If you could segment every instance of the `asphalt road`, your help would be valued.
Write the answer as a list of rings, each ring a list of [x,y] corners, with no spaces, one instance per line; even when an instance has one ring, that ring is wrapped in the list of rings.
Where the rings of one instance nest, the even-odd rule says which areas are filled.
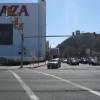
[[[82,64],[78,66],[70,66],[66,64],[62,64],[62,67],[58,69],[51,69],[49,70],[44,66],[38,68],[26,67],[21,69],[13,68],[13,70],[9,68],[5,69],[2,68],[0,71],[0,100],[100,100],[100,66],[96,66],[82,65]]]

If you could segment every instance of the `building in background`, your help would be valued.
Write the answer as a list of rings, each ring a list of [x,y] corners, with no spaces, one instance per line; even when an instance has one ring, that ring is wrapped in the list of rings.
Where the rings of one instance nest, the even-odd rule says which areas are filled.
[[[50,50],[49,41],[46,41],[46,57],[45,55],[47,61],[48,60],[50,59]]]
[[[44,0],[38,0],[38,2],[32,3],[22,3],[24,2],[16,3],[9,3],[3,2],[5,3],[0,3],[0,59],[2,59],[2,58],[7,60],[20,61],[21,49],[21,35],[23,31],[24,37],[23,47],[24,49],[24,55],[23,60],[25,61],[44,60],[45,58],[45,53],[46,37],[42,37],[46,35],[46,1]],[[23,28],[23,30],[21,32],[20,29],[22,27],[18,27],[21,25]],[[11,9],[8,9],[9,8]]]
[[[50,59],[57,58],[59,58],[59,48],[50,48]]]
[[[46,41],[46,52],[49,52],[50,51],[49,42],[50,41]]]

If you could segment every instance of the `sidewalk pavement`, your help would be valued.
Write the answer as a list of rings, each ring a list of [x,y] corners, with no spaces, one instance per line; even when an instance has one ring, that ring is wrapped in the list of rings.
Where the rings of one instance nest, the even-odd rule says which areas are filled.
[[[47,62],[42,62],[38,63],[31,64],[25,65],[23,65],[23,68],[36,68],[41,67],[47,64],[45,63]],[[9,70],[20,69],[20,65],[18,66],[0,66],[0,70]]]

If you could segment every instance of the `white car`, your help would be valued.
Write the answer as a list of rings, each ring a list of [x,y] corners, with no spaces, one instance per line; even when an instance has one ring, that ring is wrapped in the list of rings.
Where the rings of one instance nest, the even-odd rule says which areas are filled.
[[[61,67],[61,62],[59,58],[55,58],[57,59],[53,59],[49,61],[48,60],[47,67],[49,69],[56,69],[60,67]]]

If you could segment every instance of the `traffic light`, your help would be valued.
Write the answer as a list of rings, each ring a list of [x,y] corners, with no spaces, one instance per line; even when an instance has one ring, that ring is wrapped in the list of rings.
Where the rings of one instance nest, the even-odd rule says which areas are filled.
[[[19,25],[19,19],[16,15],[16,17],[14,17],[14,23],[15,25]]]
[[[76,33],[72,32],[72,36],[74,39],[75,35],[75,34]]]
[[[75,36],[75,34],[76,33],[72,32],[72,36]]]
[[[13,24],[15,28],[17,28],[19,24],[19,20],[18,16],[15,16],[12,22],[12,24]]]
[[[96,32],[94,32],[92,34],[94,39],[95,37],[96,39]]]
[[[6,16],[12,16],[13,15],[12,8],[10,7],[6,7]]]
[[[24,25],[23,23],[19,23],[18,28],[18,30],[23,31],[23,26],[24,28],[23,24]]]

